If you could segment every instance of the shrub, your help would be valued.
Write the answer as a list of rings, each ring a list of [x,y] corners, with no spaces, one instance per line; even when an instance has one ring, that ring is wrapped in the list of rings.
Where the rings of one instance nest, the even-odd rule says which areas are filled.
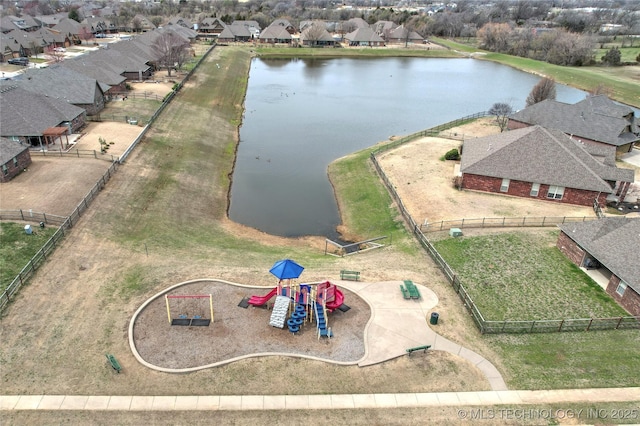
[[[455,148],[450,150],[444,155],[445,160],[458,160],[460,159],[460,155],[459,154],[458,149]]]

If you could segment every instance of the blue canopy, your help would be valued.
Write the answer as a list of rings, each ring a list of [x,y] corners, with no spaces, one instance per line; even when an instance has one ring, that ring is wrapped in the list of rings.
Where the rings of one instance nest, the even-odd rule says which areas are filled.
[[[281,280],[285,279],[289,279],[298,278],[301,274],[304,269],[304,267],[289,259],[285,259],[276,262],[270,270],[269,272]]]

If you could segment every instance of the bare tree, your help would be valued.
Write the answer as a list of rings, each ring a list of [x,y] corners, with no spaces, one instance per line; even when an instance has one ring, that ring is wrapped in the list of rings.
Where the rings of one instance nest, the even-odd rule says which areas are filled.
[[[612,89],[609,87],[601,83],[593,89],[589,91],[589,95],[587,96],[592,96],[605,95],[608,97],[612,97]]]
[[[55,51],[53,47],[51,47],[47,54],[48,59],[55,63],[59,63],[63,61],[65,57],[64,52],[60,51],[61,50],[56,50]]]
[[[309,27],[305,29],[303,33],[306,44],[312,47],[317,46],[322,37],[326,31],[324,23],[315,21]]]
[[[508,123],[508,117],[513,111],[512,107],[506,103],[496,103],[489,109],[488,113],[496,116],[496,121],[500,128],[502,133],[506,128]]]
[[[159,57],[158,63],[161,68],[166,68],[169,78],[171,75],[171,70],[176,67],[180,66],[180,61],[184,61],[185,56],[185,51],[188,51],[189,45],[188,41],[187,41],[171,31],[162,34],[153,42],[152,47]]]
[[[88,43],[88,41],[92,39],[94,37],[92,32],[88,27],[84,26],[80,29],[80,31],[78,35],[82,43],[83,40]]]
[[[137,15],[132,21],[131,23],[133,31],[137,33],[141,32],[142,28],[142,21],[139,16],[138,18]]]
[[[535,85],[529,94],[526,100],[526,105],[527,107],[548,99],[552,100],[556,100],[556,88],[555,86],[556,82],[550,78],[544,77]]]

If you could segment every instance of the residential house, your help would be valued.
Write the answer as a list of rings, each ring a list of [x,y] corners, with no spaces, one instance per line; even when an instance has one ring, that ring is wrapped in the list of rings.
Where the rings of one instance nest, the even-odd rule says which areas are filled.
[[[421,44],[424,39],[421,35],[414,31],[408,29],[403,26],[400,26],[386,33],[385,39],[388,43],[395,44],[412,44],[417,43]]]
[[[332,47],[337,44],[336,40],[329,33],[322,22],[315,22],[315,23],[305,28],[300,35],[300,44],[304,46],[313,47]]]
[[[0,18],[0,32],[5,33],[13,30],[32,31],[39,29],[41,25],[34,18],[29,15],[25,15],[20,16],[8,15]]]
[[[533,126],[485,137],[464,141],[460,170],[462,177],[461,188],[467,189],[562,203],[590,206],[596,203],[603,207],[607,201],[623,200],[630,186],[634,181],[634,171],[630,169],[620,169],[615,167],[615,157],[612,150],[600,147],[584,145],[570,138],[561,131],[540,126]]]
[[[112,61],[113,56],[107,53],[103,53],[103,49],[98,51],[79,56],[75,58],[68,58],[64,61],[60,63],[60,66],[73,70],[88,77],[94,78],[99,84],[107,100],[122,93],[126,92],[126,77],[121,74],[126,70],[118,64]]]
[[[211,36],[218,36],[228,25],[218,18],[209,17],[204,19],[198,24],[196,29],[200,38]]]
[[[275,26],[270,26],[264,29],[260,34],[259,38],[259,42],[265,44],[291,44],[292,40],[292,36],[291,35],[284,26],[277,25]]]
[[[559,225],[561,231],[556,244],[559,250],[575,264],[588,269],[595,268],[605,276],[608,280],[605,290],[612,298],[634,316],[640,316],[640,218],[612,217],[606,217],[598,220],[573,223],[566,223]]]
[[[30,69],[25,72],[23,78],[14,82],[18,86],[23,89],[35,93],[44,95],[48,97],[65,101],[71,104],[84,109],[89,116],[98,114],[104,109],[105,103],[105,99],[104,92],[98,81],[94,78],[87,76],[67,67],[56,65],[42,69]]]
[[[262,29],[260,25],[257,21],[251,20],[234,20],[231,25],[242,25],[246,27],[252,35],[254,39],[258,39],[262,31]]]
[[[277,26],[282,27],[288,32],[292,35],[296,33],[296,30],[294,26],[286,19],[276,19],[268,26]]]
[[[28,146],[19,143],[0,136],[0,182],[8,182],[28,167],[32,162]]]
[[[366,27],[367,28],[359,28],[349,33],[344,36],[344,40],[348,43],[349,46],[367,47],[376,47],[385,46],[385,41],[370,28]]]
[[[60,145],[64,144],[65,135],[78,132],[86,123],[86,114],[85,110],[62,100],[28,91],[18,87],[12,82],[3,82],[0,86],[0,111],[2,111],[2,124],[0,128],[0,136],[7,138],[12,141],[45,149],[50,145],[55,145],[56,141],[60,140]]]
[[[194,27],[193,23],[189,20],[185,18],[181,17],[176,17],[172,18],[167,22],[165,26],[179,26],[190,29],[194,29]]]
[[[87,40],[93,37],[93,33],[89,25],[80,23],[72,19],[67,18],[65,19],[61,19],[59,23],[52,28],[52,29],[69,38],[72,44],[81,44],[83,40]]]
[[[590,96],[582,101],[572,105],[552,100],[546,100],[535,104],[513,114],[509,117],[508,126],[509,130],[535,125],[539,125],[560,130],[574,139],[586,144],[604,145],[616,150],[618,155],[630,152],[635,144],[640,141],[640,118],[635,117],[633,109],[613,102],[604,95]]]
[[[249,30],[247,26],[241,25],[235,25],[231,24],[233,25],[229,25],[219,34],[217,39],[218,43],[245,42],[250,41],[253,37]]]
[[[33,18],[39,23],[41,27],[47,28],[51,28],[58,24],[62,19],[68,19],[68,12],[63,12],[50,15],[38,15]]]
[[[156,29],[156,27],[145,15],[137,14],[132,18],[127,27],[128,30],[132,32],[145,32],[150,31]]]

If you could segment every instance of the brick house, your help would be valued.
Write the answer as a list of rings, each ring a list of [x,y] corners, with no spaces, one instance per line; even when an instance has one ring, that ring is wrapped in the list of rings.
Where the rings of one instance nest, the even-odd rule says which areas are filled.
[[[630,313],[635,316],[640,316],[640,219],[632,219],[624,217],[607,217],[598,220],[574,223],[567,223],[559,225],[561,231],[556,244],[559,250],[577,266],[592,269],[598,269],[608,280],[605,291],[619,304]]]
[[[13,141],[3,137],[0,137],[0,166],[1,170],[0,175],[0,182],[7,182],[9,181],[19,174],[31,164],[31,158],[28,146],[20,144],[19,142]]]
[[[460,170],[462,177],[461,189],[474,190],[562,203],[590,206],[596,200],[601,207],[608,201],[624,198],[634,178],[634,170],[615,168],[615,153],[610,149],[580,144],[560,131],[537,126],[533,126],[480,138],[464,141]]]
[[[609,99],[604,95],[588,96],[585,100],[572,105],[552,100],[546,100],[535,104],[513,114],[509,118],[507,128],[511,130],[536,125],[557,129],[574,139],[585,144],[605,146],[616,150],[618,156],[630,152],[635,144],[640,141],[640,118],[635,117],[634,111],[630,107],[618,104]]]

